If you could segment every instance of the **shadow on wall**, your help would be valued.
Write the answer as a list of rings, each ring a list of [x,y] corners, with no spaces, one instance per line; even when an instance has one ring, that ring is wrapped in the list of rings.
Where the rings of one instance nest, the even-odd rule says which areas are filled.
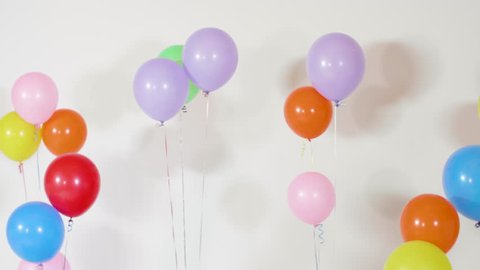
[[[4,117],[2,116],[12,110],[12,108],[10,96],[10,91],[4,86],[0,86],[0,117]]]
[[[384,169],[371,175],[367,181],[366,190],[365,192],[368,205],[370,206],[375,213],[377,217],[386,221],[392,222],[396,224],[399,218],[404,206],[412,197],[417,195],[412,193],[411,179],[406,175],[394,169]]]
[[[241,55],[235,79],[238,83],[239,89],[229,89],[238,92],[228,96],[232,98],[221,105],[221,110],[228,113],[234,124],[224,127],[230,130],[229,134],[235,134],[235,140],[242,144],[257,145],[262,145],[271,141],[278,126],[284,123],[283,116],[283,101],[289,93],[293,90],[295,82],[288,82],[295,79],[288,78],[296,71],[292,71],[289,63],[285,56],[289,56],[297,53],[294,48],[298,48],[298,44],[308,44],[302,34],[297,31],[287,29],[267,36],[258,45],[245,48],[239,47]],[[275,44],[282,44],[282,46],[275,46]]]
[[[254,181],[247,182],[240,180],[230,181],[232,184],[225,189],[219,203],[220,207],[219,211],[224,213],[221,216],[226,218],[228,222],[244,231],[250,231],[256,229],[264,221],[266,216],[268,216],[268,195],[265,189]]]
[[[365,48],[366,63],[364,79],[357,90],[353,93],[351,97],[346,99],[345,106],[340,108],[339,117],[339,134],[353,136],[361,133],[375,131],[381,131],[385,132],[391,130],[401,115],[395,107],[396,104],[412,99],[423,90],[417,86],[428,78],[424,59],[420,56],[424,53],[406,44],[392,42],[390,43],[380,43],[369,46]]]
[[[100,70],[92,70],[91,73],[83,75],[75,90],[75,95],[76,109],[83,113],[88,120],[89,124],[107,129],[118,121],[126,113],[139,109],[136,103],[133,92],[133,80],[136,70],[146,61],[156,57],[163,47],[161,44],[152,42],[137,45],[126,51],[125,55],[119,57],[111,65],[108,69]],[[144,52],[150,52],[149,54]]]
[[[312,85],[309,79],[307,74],[306,63],[306,57],[303,57],[291,62],[284,75],[284,80],[287,87],[285,92],[288,96],[291,92],[300,87]],[[308,51],[305,51],[305,55],[307,55]]]
[[[184,161],[186,168],[202,173],[204,161],[208,172],[222,167],[230,154],[229,149],[225,142],[222,123],[217,120],[224,116],[219,115],[223,112],[219,108],[222,101],[217,94],[223,94],[214,92],[209,97],[209,118],[206,125],[206,99],[201,92],[191,103],[187,104],[188,112],[176,116],[177,122],[172,132],[173,143],[179,144],[180,134],[182,137]],[[178,146],[177,153],[180,149],[180,146]],[[207,135],[205,133],[207,127]]]
[[[287,219],[279,220],[275,225],[271,227],[267,234],[260,237],[266,241],[257,241],[252,247],[249,259],[252,270],[276,269],[277,270],[306,269],[313,269],[314,265],[314,255],[312,245],[305,245],[305,239],[311,239],[311,235],[310,228],[304,230],[307,225],[301,223],[294,218],[290,217]]]
[[[153,125],[144,129],[135,137],[131,138],[133,150],[131,152],[115,153],[109,153],[102,159],[105,163],[99,165],[102,169],[102,178],[112,180],[104,183],[102,187],[102,196],[99,198],[107,211],[120,220],[129,219],[124,222],[129,222],[137,220],[140,222],[150,215],[153,202],[164,190],[163,185],[165,182],[164,163],[165,165],[163,142],[163,131]],[[104,198],[109,198],[108,201]]]
[[[448,112],[449,122],[448,130],[444,133],[449,134],[449,136],[452,140],[461,147],[474,144],[479,144],[480,140],[480,120],[477,114],[477,100],[472,100],[472,102],[461,104],[458,105]]]
[[[133,217],[141,220],[150,214],[151,205],[158,197],[167,198],[168,194],[166,183],[166,163],[164,143],[164,133],[166,129],[168,136],[168,164],[172,180],[178,183],[180,176],[180,169],[181,165],[178,126],[170,125],[163,127],[156,127],[152,121],[152,125],[143,129],[130,139],[132,143],[130,150],[120,154],[109,154],[104,159],[109,163],[102,166],[105,167],[103,178],[108,179],[115,179],[114,182],[104,188],[105,198],[110,198],[108,208],[119,218]],[[183,132],[183,155],[185,171],[193,170],[200,174],[203,169],[203,162],[206,157],[207,172],[211,172],[223,166],[226,161],[228,153],[222,138],[213,127],[209,127],[209,145],[204,145],[204,125],[194,131]],[[189,129],[194,129],[196,125],[190,125],[190,118],[186,124],[184,120],[184,125],[189,125]]]
[[[399,237],[400,233],[399,221],[404,207],[409,200],[418,194],[413,194],[412,179],[400,171],[392,169],[383,169],[372,174],[366,182],[365,190],[362,194],[362,200],[366,201],[367,207],[370,207],[371,214],[365,214],[365,211],[352,211],[358,215],[353,217],[356,223],[364,225],[364,238],[373,240],[368,245],[373,245],[375,250],[382,251],[381,256],[376,256],[370,260],[373,269],[382,269],[383,265],[389,254],[396,246],[400,245],[402,241]]]
[[[81,258],[81,263],[83,269],[136,269],[135,261],[124,258],[138,258],[138,254],[137,256],[130,254],[133,252],[138,252],[140,251],[132,248],[132,243],[127,242],[121,232],[117,231],[113,223],[111,227],[98,227],[89,229],[89,235],[95,235],[95,244],[92,244],[92,237],[85,237],[86,241],[81,240],[76,242],[73,252],[79,254],[81,250],[88,250],[88,252],[83,252]],[[70,261],[71,266],[75,265],[75,262]],[[115,260],[105,258],[107,258],[118,258]]]

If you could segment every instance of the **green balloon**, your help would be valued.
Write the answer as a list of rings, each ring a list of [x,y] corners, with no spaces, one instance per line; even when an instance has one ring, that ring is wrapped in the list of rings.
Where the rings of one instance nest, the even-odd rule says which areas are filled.
[[[160,58],[163,58],[168,59],[174,61],[179,65],[183,65],[182,56],[183,49],[183,45],[173,45],[163,50],[159,55]],[[193,100],[196,97],[200,90],[199,89],[193,82],[189,81],[189,91],[187,99],[185,103],[186,104]]]

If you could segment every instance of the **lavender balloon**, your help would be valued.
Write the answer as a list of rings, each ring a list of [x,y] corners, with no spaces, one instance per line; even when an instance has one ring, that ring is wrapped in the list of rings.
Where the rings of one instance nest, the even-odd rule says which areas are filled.
[[[365,61],[363,51],[356,41],[348,35],[341,33],[331,33],[321,37],[315,41],[308,53],[307,62],[307,70],[309,78],[314,86],[323,96],[337,104],[342,100],[352,93],[361,81],[364,73],[365,65]]]
[[[233,40],[228,34],[221,30],[216,28],[205,28],[197,31],[189,37],[185,44],[183,54],[183,59],[184,65],[191,80],[201,89],[207,93],[218,89],[226,83],[233,75],[236,69],[238,61],[238,54],[236,46]]]
[[[135,74],[134,83],[134,92],[137,103],[147,115],[156,120],[163,123],[173,117],[182,107],[187,99],[188,91],[188,78],[183,68],[171,60],[157,58],[148,61],[141,66]]]

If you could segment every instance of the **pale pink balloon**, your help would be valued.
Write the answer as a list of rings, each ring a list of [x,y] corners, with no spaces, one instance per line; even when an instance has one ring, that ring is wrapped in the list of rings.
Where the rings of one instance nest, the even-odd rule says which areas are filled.
[[[19,77],[15,82],[12,88],[12,103],[15,110],[24,120],[32,124],[37,125],[41,124],[48,120],[54,112],[57,106],[58,100],[58,93],[57,88],[53,80],[45,74],[38,72],[30,72]]]
[[[315,226],[320,224],[329,216],[335,205],[335,192],[332,184],[327,177],[317,172],[306,172],[297,176],[291,183],[288,190],[288,202],[291,209],[299,219],[307,223]]]
[[[39,269],[46,270],[71,270],[70,265],[69,263],[61,253],[58,253],[54,258],[47,262],[43,263],[43,268],[39,268],[39,264],[37,263],[32,263],[24,261],[21,261],[18,267],[18,270],[41,270]],[[65,264],[65,269],[64,266],[64,262]]]

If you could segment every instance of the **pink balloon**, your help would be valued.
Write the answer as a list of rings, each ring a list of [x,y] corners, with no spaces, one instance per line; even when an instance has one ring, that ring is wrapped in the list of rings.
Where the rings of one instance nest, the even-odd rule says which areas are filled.
[[[299,219],[307,223],[315,226],[320,224],[329,216],[335,205],[335,194],[333,185],[326,176],[316,172],[306,172],[297,176],[290,185],[288,191],[288,202],[291,209]]]
[[[38,72],[32,72],[23,75],[17,79],[12,88],[12,101],[15,111],[26,121],[32,124],[37,125],[41,124],[48,120],[54,112],[57,106],[58,100],[58,94],[56,86],[53,80],[45,74]]]
[[[54,258],[47,262],[43,263],[43,270],[70,270],[70,265],[69,263],[61,253],[58,253]],[[32,263],[24,261],[21,261],[18,267],[18,270],[39,270],[39,264],[37,263]],[[65,269],[63,266],[65,261]]]

